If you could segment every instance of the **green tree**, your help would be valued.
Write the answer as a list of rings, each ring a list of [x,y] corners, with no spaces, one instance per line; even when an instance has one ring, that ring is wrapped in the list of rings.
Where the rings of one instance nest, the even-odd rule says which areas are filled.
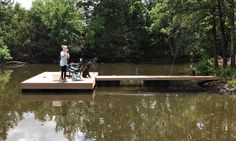
[[[92,15],[94,19],[89,23],[89,27],[91,30],[88,37],[89,43],[94,43],[88,46],[93,49],[87,53],[94,52],[94,54],[98,56],[98,58],[102,60],[119,61],[123,61],[127,58],[125,58],[127,50],[126,45],[127,40],[125,36],[126,32],[126,16],[124,15],[128,14],[128,10],[127,1],[119,0],[115,1],[110,0],[106,1],[100,1],[100,3],[95,7],[94,8]]]
[[[0,26],[1,24],[0,29],[0,63],[2,63],[2,62],[7,60],[12,59],[10,54],[9,51],[8,46],[5,41],[6,31],[7,33],[6,28],[9,24],[10,18],[9,16],[11,8],[12,8],[13,2],[14,1],[8,0],[0,0]]]
[[[152,22],[151,28],[153,31],[157,30],[162,33],[163,33],[166,43],[167,44],[169,48],[170,56],[171,56],[173,61],[171,62],[175,63],[178,56],[182,48],[185,48],[189,46],[191,42],[188,41],[193,41],[194,37],[194,33],[192,29],[189,25],[190,21],[189,14],[188,16],[188,12],[184,11],[187,10],[188,1],[176,1],[164,0],[164,1],[157,3],[150,12],[151,14],[152,19],[153,23]]]
[[[97,56],[99,60],[117,62],[135,62],[144,61],[143,58],[150,55],[146,54],[148,47],[152,44],[150,38],[149,32],[147,29],[150,23],[150,19],[149,15],[148,10],[150,3],[139,0],[119,0],[115,1],[109,0],[107,1],[99,1],[101,2],[93,1],[91,8],[85,8],[87,13],[86,17],[89,17],[88,21],[88,26],[86,34],[86,47],[83,51],[83,56],[90,57]],[[84,3],[86,6],[92,3],[89,1]]]
[[[28,15],[28,11],[27,11],[23,8],[18,3],[13,7],[11,9],[9,15],[10,20],[9,20],[7,25],[4,28],[5,32],[4,39],[5,40],[7,45],[9,48],[11,55],[17,60],[21,60],[25,61],[25,58],[27,58],[27,52],[28,48],[27,48],[30,43],[30,42],[29,38],[31,34],[29,30],[30,28],[30,20]]]
[[[58,53],[60,50],[60,44],[66,44],[70,46],[70,50],[74,53],[78,53],[82,46],[81,43],[84,25],[83,16],[82,18],[83,9],[77,9],[73,0],[66,1],[62,0],[37,0],[33,2],[33,6],[30,12],[30,16],[32,24],[31,31],[31,36],[30,38],[31,42],[30,47],[29,54],[32,54],[32,58],[37,62],[55,62],[58,58]]]
[[[163,60],[167,58],[174,63],[179,59],[184,58],[195,58],[200,59],[203,57],[214,58],[216,68],[218,64],[218,56],[223,56],[223,66],[226,67],[227,63],[227,58],[231,56],[231,66],[234,66],[235,47],[234,43],[235,33],[235,0],[206,0],[202,1],[194,0],[188,0],[184,1],[180,0],[173,1],[169,0],[118,0],[114,1],[110,0],[103,1],[97,0],[88,0],[84,1],[72,0],[34,0],[32,9],[26,10],[17,3],[14,7],[11,0],[2,0],[0,4],[0,37],[8,48],[12,57],[17,60],[29,61],[34,63],[45,62],[57,62],[61,44],[68,44],[70,48],[72,60],[76,60],[77,56],[89,58],[98,57],[98,61],[113,62],[134,62],[149,61],[158,59]]]
[[[8,60],[12,59],[11,55],[10,55],[8,47],[4,44],[3,40],[0,38],[0,63],[1,63]]]
[[[230,49],[231,51],[231,56],[235,56],[234,55],[234,40],[235,36],[234,25],[234,1],[224,1],[220,0],[214,1],[215,0],[197,1],[192,0],[182,1],[176,1],[164,0],[157,3],[155,7],[152,8],[151,12],[151,16],[153,21],[152,28],[154,31],[158,31],[164,33],[165,37],[170,49],[171,56],[175,59],[177,55],[181,50],[191,56],[193,54],[197,54],[201,56],[210,58],[214,56],[215,64],[216,68],[218,65],[218,55],[223,56],[223,66],[226,67],[227,63],[227,59],[230,55]],[[235,64],[233,58],[232,59],[232,64]]]

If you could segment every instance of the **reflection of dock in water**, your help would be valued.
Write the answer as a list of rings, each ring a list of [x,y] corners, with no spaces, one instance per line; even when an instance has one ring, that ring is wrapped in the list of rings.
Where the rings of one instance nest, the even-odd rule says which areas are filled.
[[[91,93],[77,94],[70,94],[66,95],[66,94],[61,95],[61,94],[58,95],[54,94],[56,95],[48,94],[49,95],[43,94],[45,95],[35,94],[35,93],[24,95],[26,94],[21,95],[21,99],[26,102],[34,102],[41,101],[48,102],[52,102],[52,105],[55,106],[60,105],[59,103],[63,102],[64,101],[92,101],[95,97],[95,91]]]

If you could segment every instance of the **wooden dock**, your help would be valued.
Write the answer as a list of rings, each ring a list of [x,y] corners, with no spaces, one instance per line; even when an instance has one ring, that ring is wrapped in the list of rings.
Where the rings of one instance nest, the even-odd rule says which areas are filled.
[[[96,78],[96,82],[98,86],[119,86],[122,80],[123,81],[142,81],[143,85],[149,87],[166,87],[168,86],[170,81],[213,81],[218,80],[221,78],[214,76],[176,76],[141,76],[135,75],[131,76],[125,75],[113,75],[111,76],[97,76]]]
[[[93,90],[96,84],[96,83],[95,79],[98,74],[97,72],[90,72],[91,78],[83,78],[83,81],[72,81],[71,79],[67,79],[67,82],[59,82],[60,74],[60,72],[44,72],[31,78],[22,82],[21,85],[22,91],[26,91],[24,92],[30,91],[28,92],[35,90],[43,91],[64,90],[82,90],[86,91],[89,90]]]
[[[24,92],[31,92],[31,90],[41,91],[43,90],[47,91],[48,90],[55,91],[53,90],[64,91],[77,90],[82,91],[86,91],[90,90],[90,91],[94,89],[96,85],[101,86],[119,86],[121,81],[142,81],[144,85],[145,86],[160,87],[168,85],[170,81],[213,81],[218,80],[221,78],[214,76],[162,76],[156,76],[140,75],[142,76],[134,75],[121,75],[99,76],[97,72],[90,72],[91,78],[83,78],[83,81],[72,81],[71,79],[67,79],[67,82],[61,83],[63,82],[59,82],[60,72],[44,72],[42,73],[22,82],[21,85],[23,93]]]
[[[174,81],[179,81],[190,80],[199,81],[214,80],[218,80],[221,78],[214,76],[141,76],[135,75],[131,76],[125,75],[112,75],[110,76],[98,76],[96,77],[96,81],[114,81],[131,80],[136,80],[143,81],[148,80],[152,81],[152,80],[154,81],[159,80],[159,81],[163,80]]]

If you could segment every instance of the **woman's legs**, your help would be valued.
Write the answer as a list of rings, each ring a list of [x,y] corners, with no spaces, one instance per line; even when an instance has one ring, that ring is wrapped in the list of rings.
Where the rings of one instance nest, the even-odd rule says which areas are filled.
[[[64,66],[64,79],[65,81],[66,77],[67,66]]]
[[[64,79],[63,74],[64,67],[62,65],[61,67],[61,75],[60,80],[63,80]]]
[[[61,79],[63,79],[63,81],[66,77],[66,68],[68,67],[64,66],[61,66]]]

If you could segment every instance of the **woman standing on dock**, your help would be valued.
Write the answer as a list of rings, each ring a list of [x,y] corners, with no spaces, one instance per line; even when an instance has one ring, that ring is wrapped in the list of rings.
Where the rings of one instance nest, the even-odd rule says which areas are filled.
[[[62,47],[62,51],[60,53],[60,62],[61,72],[61,76],[59,81],[66,81],[66,72],[68,64],[68,60],[70,56],[68,52],[68,47],[65,45],[60,46]]]

